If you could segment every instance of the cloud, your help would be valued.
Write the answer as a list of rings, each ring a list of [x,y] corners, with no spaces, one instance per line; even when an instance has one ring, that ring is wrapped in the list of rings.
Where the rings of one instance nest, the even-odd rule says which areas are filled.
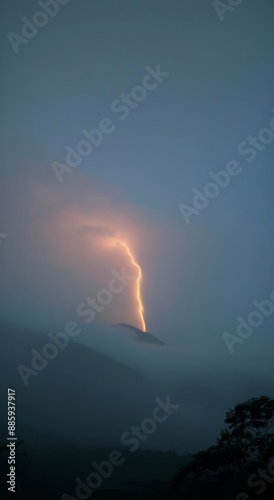
[[[108,229],[110,228],[100,226],[96,226],[82,225],[79,231],[81,233],[87,233],[96,236],[101,237],[115,237],[115,231],[113,230]]]
[[[124,267],[127,273],[137,277],[136,270],[124,248],[116,245],[116,241],[123,241],[127,243],[139,263],[143,266],[141,253],[148,250],[151,244],[153,231],[145,219],[144,214],[130,203],[117,187],[108,186],[96,181],[90,181],[83,175],[78,174],[72,185],[59,187],[44,181],[33,181],[33,177],[23,179],[11,177],[4,183],[5,193],[3,205],[6,216],[5,225],[10,233],[10,251],[2,265],[2,285],[5,290],[5,319],[12,320],[14,311],[17,310],[17,321],[44,330],[67,321],[75,314],[76,307],[88,297],[96,297],[99,292],[107,287],[113,269],[120,273]],[[136,281],[132,280],[121,294],[115,296],[113,301],[96,318],[96,322],[107,324],[126,322],[140,327],[138,307],[136,299]]]

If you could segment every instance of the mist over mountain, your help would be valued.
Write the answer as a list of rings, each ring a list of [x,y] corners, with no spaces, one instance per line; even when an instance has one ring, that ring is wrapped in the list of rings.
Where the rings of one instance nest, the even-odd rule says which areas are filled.
[[[221,424],[224,411],[230,405],[250,395],[272,390],[272,381],[262,376],[253,376],[243,369],[241,375],[229,373],[225,368],[217,373],[209,366],[201,372],[187,361],[188,355],[167,346],[140,343],[126,333],[124,327],[104,330],[97,325],[83,328],[77,340],[71,338],[64,350],[59,349],[56,359],[48,360],[48,365],[35,376],[26,377],[27,386],[18,372],[18,364],[32,369],[33,349],[39,354],[50,341],[48,335],[10,324],[1,321],[2,362],[1,367],[1,397],[5,398],[7,386],[16,388],[18,410],[17,423],[19,437],[33,439],[37,433],[41,439],[55,439],[101,446],[121,446],[120,437],[128,429],[150,416],[155,406],[155,399],[170,397],[170,401],[180,405],[179,409],[145,442],[140,444],[140,448],[167,450],[172,449],[185,453],[193,451],[207,445],[215,436]],[[3,426],[5,417],[1,416]]]
[[[158,339],[148,332],[144,332],[138,328],[126,323],[121,323],[117,325],[112,325],[115,327],[121,327],[126,328],[135,334],[135,339],[141,342],[154,344],[161,345],[166,345],[164,342]]]

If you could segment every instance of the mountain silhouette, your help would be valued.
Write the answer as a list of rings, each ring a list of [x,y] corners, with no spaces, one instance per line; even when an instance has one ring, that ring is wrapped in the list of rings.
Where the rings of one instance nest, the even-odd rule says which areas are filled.
[[[135,339],[141,342],[162,345],[167,345],[166,343],[158,339],[148,332],[144,332],[140,329],[130,324],[126,323],[120,323],[112,326],[117,327],[121,327],[126,328],[132,331],[135,335]]]

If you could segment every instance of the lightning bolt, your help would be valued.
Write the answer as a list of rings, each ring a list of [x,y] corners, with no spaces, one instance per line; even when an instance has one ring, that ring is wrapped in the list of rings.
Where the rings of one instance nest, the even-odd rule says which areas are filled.
[[[142,278],[142,272],[140,267],[137,262],[136,262],[134,257],[130,251],[127,245],[123,242],[119,241],[120,242],[116,242],[125,248],[130,258],[132,263],[138,270],[138,275],[136,283],[137,288],[136,290],[136,294],[139,307],[139,313],[142,326],[142,329],[145,333],[146,329],[146,326],[144,318],[144,309],[142,300],[140,283]]]

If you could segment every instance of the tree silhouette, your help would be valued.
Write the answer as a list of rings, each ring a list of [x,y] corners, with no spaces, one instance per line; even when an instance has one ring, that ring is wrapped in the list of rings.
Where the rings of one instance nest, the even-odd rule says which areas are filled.
[[[192,461],[181,469],[174,479],[174,488],[175,492],[185,481],[191,484],[204,481],[214,480],[228,480],[237,477],[244,477],[257,467],[264,465],[274,456],[274,400],[266,396],[262,396],[258,398],[252,398],[242,403],[237,404],[234,409],[229,409],[226,414],[225,422],[228,426],[220,432],[216,445],[201,451],[193,455]]]
[[[235,406],[234,410],[229,410],[226,415],[225,423],[229,424],[230,436],[239,447],[246,449],[249,454],[249,458],[254,456],[259,460],[264,460],[270,458],[273,448],[273,441],[274,435],[271,431],[274,427],[274,400],[266,396],[262,396],[259,398],[252,398]]]

